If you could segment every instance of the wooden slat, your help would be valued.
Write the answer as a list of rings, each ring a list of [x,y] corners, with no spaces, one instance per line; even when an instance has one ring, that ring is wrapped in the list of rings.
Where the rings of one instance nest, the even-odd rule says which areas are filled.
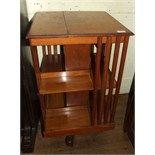
[[[47,47],[48,51],[48,55],[51,55],[52,54],[51,50],[51,46],[49,44]]]
[[[99,114],[98,123],[101,124],[103,116],[104,116],[105,99],[105,95],[107,84],[108,79],[109,81],[108,77],[109,71],[109,66],[111,51],[111,37],[109,37],[108,36],[106,45],[105,50],[104,56],[105,55],[104,57],[103,55],[104,60],[102,61],[104,61],[103,66],[103,72],[101,86],[101,98],[99,106]]]
[[[120,45],[120,38],[119,35],[116,39],[116,41],[114,53],[112,68],[112,73],[110,77],[109,90],[108,94],[108,98],[106,106],[104,118],[104,122],[107,123],[110,109],[110,105],[112,100],[112,94],[113,88],[115,77],[116,70],[117,66],[119,51]]]
[[[59,93],[57,94],[53,94],[45,95],[45,102],[47,109],[59,108],[63,108],[65,105],[65,98],[64,93]]]
[[[95,73],[94,84],[93,99],[92,115],[92,125],[98,124],[97,123],[97,97],[98,93],[97,95],[98,89],[97,90],[98,86],[98,82],[100,77],[99,78],[100,74],[100,61],[101,57],[102,43],[102,37],[98,37],[97,48],[97,50],[95,62]]]
[[[57,45],[54,45],[54,55],[55,55],[59,54],[57,52]]]
[[[125,36],[124,38],[124,42],[122,52],[120,66],[119,68],[118,79],[116,87],[116,91],[115,93],[113,105],[110,117],[110,122],[114,122],[114,118],[116,110],[117,103],[118,101],[118,97],[120,89],[122,78],[124,67],[126,56],[129,39],[129,36]]]
[[[39,62],[37,50],[37,47],[35,46],[30,46],[32,56],[33,62],[33,64],[35,72],[37,82],[38,90],[40,87],[40,75]]]
[[[44,57],[46,54],[46,46],[42,46],[42,51]]]
[[[93,70],[91,70],[93,75],[96,73],[94,73],[95,71],[95,64],[96,54],[94,53],[92,54],[91,55],[91,67],[92,65],[91,69]],[[111,74],[110,68],[108,71],[106,83],[106,89],[109,89],[109,82]],[[104,57],[102,57],[101,60],[102,60],[101,63],[101,70],[100,74],[104,75],[103,74],[104,64],[103,66],[104,62],[103,59],[104,61]],[[98,84],[98,88],[100,91],[101,87],[101,78],[99,78]],[[116,79],[114,82],[114,87],[112,88],[116,88]],[[92,79],[94,79],[94,75],[93,77],[92,75]]]

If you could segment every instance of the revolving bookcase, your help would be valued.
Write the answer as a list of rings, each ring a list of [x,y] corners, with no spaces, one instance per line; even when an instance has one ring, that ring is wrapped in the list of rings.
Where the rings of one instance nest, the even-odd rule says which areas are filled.
[[[114,119],[123,72],[127,50],[129,38],[133,33],[112,17],[107,12],[84,12],[80,11],[76,12],[69,12],[37,12],[32,19],[30,28],[27,34],[27,39],[29,39],[35,73],[37,81],[38,91],[42,114],[41,124],[42,126],[42,133],[44,137],[48,137],[62,135],[67,136],[81,134],[88,134],[94,132],[101,132],[107,130],[113,129],[115,125]],[[120,60],[117,58],[120,56]]]

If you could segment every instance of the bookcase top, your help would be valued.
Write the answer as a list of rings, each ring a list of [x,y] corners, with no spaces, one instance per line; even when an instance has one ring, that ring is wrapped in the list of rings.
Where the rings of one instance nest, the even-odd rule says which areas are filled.
[[[127,35],[133,35],[133,33],[114,18],[110,15],[107,13],[103,11],[65,11],[61,12],[57,11],[58,12],[37,12],[32,19],[30,23],[31,23],[30,28],[26,37],[27,38],[39,38],[58,37],[79,36],[96,36],[103,35],[101,36],[114,35],[124,34]]]

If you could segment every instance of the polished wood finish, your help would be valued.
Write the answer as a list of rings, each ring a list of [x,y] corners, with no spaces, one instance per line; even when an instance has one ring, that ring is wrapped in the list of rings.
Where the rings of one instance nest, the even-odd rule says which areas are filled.
[[[101,89],[102,85],[101,87],[101,81],[103,81],[101,75],[103,76],[103,74],[104,68],[103,70],[104,66],[104,56],[102,56],[103,54],[102,55],[103,51],[101,54],[102,54],[101,57],[101,65],[100,63],[101,67],[100,66],[101,69],[99,73],[98,86],[97,84],[98,89]],[[96,53],[92,53],[94,54],[91,54],[91,67],[92,75],[93,73],[92,79],[94,79],[95,71],[95,67]],[[107,79],[105,81],[106,85],[105,83],[106,89],[109,89],[109,83],[112,71],[111,73],[110,69],[108,69],[107,74]],[[114,83],[113,88],[116,88],[116,83],[117,83],[116,79],[114,79]],[[109,52],[111,52],[110,50]]]
[[[46,106],[47,109],[62,108],[65,106],[65,97],[63,93],[60,93],[56,94],[51,94],[45,95],[45,100],[44,98]]]
[[[63,12],[40,12],[36,13],[33,19],[33,24],[32,24],[28,34],[27,37],[30,38],[35,38],[42,37],[44,38],[49,36],[66,35],[67,31],[65,23],[65,18],[64,20]]]
[[[47,109],[46,118],[46,125],[45,130],[49,131],[52,130],[61,130],[66,129],[77,128],[81,127],[90,126],[90,120],[88,111],[87,107],[83,106],[78,106],[74,107],[68,107],[56,109]]]
[[[89,45],[65,45],[64,47],[65,63],[65,67],[66,71],[73,70],[88,70],[90,66],[90,50],[91,46]]]
[[[73,45],[78,44],[97,44],[97,36],[93,36],[87,37],[89,36],[85,37],[86,36],[82,37],[77,36],[77,37],[70,36],[68,37],[64,37],[48,38],[43,38],[29,39],[31,45],[34,46],[50,45],[62,45],[75,44]],[[116,41],[116,36],[111,36],[112,38],[112,43],[115,43]],[[106,39],[108,38],[103,36],[102,39],[102,43],[106,43]],[[123,36],[121,36],[121,42],[123,42]],[[119,35],[118,33],[117,35]]]
[[[40,69],[42,73],[51,72],[55,72],[64,70],[63,69],[63,54],[58,54],[60,55],[55,54],[57,55],[44,55],[42,59],[41,67]]]
[[[42,110],[43,120],[43,125],[42,132],[45,137],[49,136],[83,134],[94,132],[98,132],[114,128],[114,119],[123,71],[129,37],[134,34],[126,28],[111,16],[105,12],[70,12],[44,12],[36,13],[34,19],[27,35],[30,43],[34,66],[37,80],[38,88]],[[39,66],[37,52],[37,46],[42,46],[43,57],[40,68]],[[109,64],[111,56],[111,49],[113,42],[115,45],[115,50],[112,65],[112,69],[110,69]],[[123,47],[120,66],[117,66],[117,63],[120,50],[120,43],[123,43]],[[95,45],[97,49],[96,54],[92,53],[92,47]],[[116,79],[116,68],[119,67],[118,79]],[[60,45],[60,53],[58,53],[58,45]]]
[[[108,78],[109,66],[110,59],[111,49],[111,37],[109,37],[108,36],[106,45],[105,49],[105,53],[101,54],[103,55],[103,73],[101,83],[101,98],[98,110],[99,111],[98,122],[100,124],[101,124],[103,116],[104,116],[104,110],[106,103],[105,105],[105,100],[106,84],[107,82],[105,82],[110,80],[107,79],[111,78],[111,74]],[[108,87],[109,85],[109,81],[108,83]]]
[[[65,69],[66,71],[81,70],[90,70],[90,55],[91,45],[65,45],[64,47],[65,65]],[[76,92],[67,92],[66,95],[67,106],[85,105],[89,104],[88,103],[89,96],[89,92],[87,91],[78,92],[80,91]]]
[[[90,74],[87,70],[82,70],[84,71],[76,71],[58,72],[53,72],[45,74],[42,73],[41,76],[40,88],[39,90],[40,94],[60,93],[65,92],[81,91],[88,90],[93,90],[93,84],[91,79]]]
[[[82,36],[101,35],[99,34],[106,35],[114,35],[117,33],[121,35],[130,35],[134,34],[115,19],[105,12],[85,11],[84,12],[80,11],[76,12],[70,11],[68,12],[37,12],[35,15],[34,20],[32,25],[27,36],[27,38],[48,38],[52,37],[65,36],[65,37],[70,36]]]
[[[93,99],[93,105],[92,110],[93,108],[92,113],[92,122],[93,126],[95,124],[97,124],[97,94],[98,88],[97,90],[99,79],[100,79],[99,75],[100,77],[100,61],[101,57],[102,45],[102,37],[98,37],[97,48],[97,50],[95,62],[95,71],[94,80],[94,84]]]
[[[89,92],[87,91],[77,91],[79,92],[74,92],[66,93],[66,103],[67,105],[65,106],[79,106],[82,105],[80,106],[84,105],[82,106],[88,105],[89,101]]]

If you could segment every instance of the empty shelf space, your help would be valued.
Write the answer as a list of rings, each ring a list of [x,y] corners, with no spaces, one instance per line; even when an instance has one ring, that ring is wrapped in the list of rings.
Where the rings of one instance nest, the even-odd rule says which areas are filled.
[[[39,93],[42,94],[58,93],[67,92],[80,91],[89,90],[93,90],[93,85],[92,80],[90,74],[88,70],[82,70],[78,71],[73,71],[59,72],[41,73],[41,77]]]
[[[58,54],[54,55],[48,54],[50,55],[44,55],[42,59],[41,68],[41,72],[51,72],[54,71],[52,72],[61,71],[63,70],[63,54]]]
[[[56,109],[48,109],[46,112],[46,123],[45,130],[58,130],[69,129],[82,127],[86,127],[90,126],[90,118],[88,110],[89,109],[85,106],[78,106],[74,107],[68,107]]]
[[[61,108],[65,107],[65,94],[63,93],[58,93],[54,94],[50,94],[46,95],[45,96],[44,100],[45,98],[45,102],[47,109]]]

